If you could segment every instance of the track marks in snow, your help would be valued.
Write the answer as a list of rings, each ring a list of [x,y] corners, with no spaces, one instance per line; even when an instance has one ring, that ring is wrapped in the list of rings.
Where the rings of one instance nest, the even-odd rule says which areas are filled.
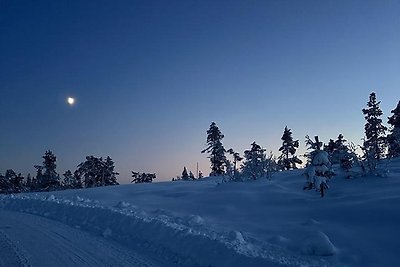
[[[331,266],[322,259],[298,255],[282,247],[251,238],[243,233],[232,230],[228,231],[218,230],[204,222],[202,218],[198,216],[175,217],[167,211],[159,210],[152,212],[146,212],[126,202],[121,202],[111,207],[102,206],[96,201],[75,197],[74,199],[56,198],[53,194],[44,198],[38,195],[30,196],[16,196],[4,197],[2,206],[6,209],[25,212],[47,217],[65,224],[85,230],[118,242],[145,255],[149,253],[161,262],[163,266],[264,266]]]
[[[1,226],[0,229],[0,249],[1,253],[0,262],[0,266],[4,267],[15,266],[25,267],[26,266],[30,266],[25,256],[18,248],[2,230],[5,229],[9,229],[12,227],[8,226]]]
[[[0,214],[0,266],[53,266],[134,266],[143,267],[158,266],[158,264],[154,264],[152,260],[146,259],[133,251],[110,240],[105,239],[77,229],[72,228],[62,223],[33,215],[23,213],[6,211],[2,210]]]

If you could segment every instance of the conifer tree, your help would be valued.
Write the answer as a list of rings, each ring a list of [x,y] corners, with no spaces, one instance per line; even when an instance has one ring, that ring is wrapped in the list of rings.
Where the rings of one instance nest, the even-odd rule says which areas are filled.
[[[132,175],[133,181],[132,179],[131,183],[151,183],[153,179],[156,179],[156,174],[154,173],[144,173],[136,172],[132,171]]]
[[[7,169],[5,174],[4,179],[5,180],[3,186],[4,186],[3,189],[5,193],[16,193],[15,186],[14,187],[15,182],[17,179],[17,175],[14,170],[10,169]]]
[[[0,194],[9,193],[10,184],[8,180],[7,180],[5,176],[0,173]]]
[[[49,191],[59,188],[60,184],[60,178],[57,172],[56,171],[56,157],[53,153],[53,152],[49,150],[47,151],[46,151],[43,157],[43,165],[41,166],[34,166],[37,170],[37,186],[40,190],[44,190]]]
[[[195,177],[192,171],[189,171],[189,180],[195,180]]]
[[[299,141],[297,140],[294,141],[292,135],[291,129],[289,129],[286,125],[283,135],[281,139],[283,141],[282,145],[279,149],[282,153],[282,154],[279,158],[278,163],[280,167],[284,170],[294,169],[298,169],[297,168],[296,164],[301,164],[302,162],[295,154],[296,150],[299,146]]]
[[[233,156],[233,177],[236,177],[238,174],[237,167],[237,163],[243,160],[243,156],[242,158],[239,153],[234,151],[231,147],[227,152]],[[229,163],[230,165],[230,162]]]
[[[212,122],[210,126],[209,130],[207,130],[207,147],[200,153],[205,153],[206,152],[210,154],[208,158],[210,159],[211,167],[211,171],[210,176],[222,175],[225,173],[224,168],[224,164],[226,159],[225,154],[225,149],[222,143],[224,136],[219,129],[215,122]]]
[[[244,155],[245,161],[242,167],[242,173],[244,177],[247,177],[252,179],[255,180],[259,178],[264,177],[266,173],[267,161],[265,152],[266,150],[264,149],[259,145],[255,142],[254,141],[251,145],[251,149],[249,150],[244,151]]]
[[[115,166],[113,161],[108,155],[104,163],[105,179],[104,187],[105,186],[112,185],[116,185],[120,184],[117,182],[117,175],[119,175],[119,173],[115,171]]]
[[[387,129],[382,123],[382,119],[380,118],[383,114],[383,113],[379,106],[381,101],[377,101],[375,92],[371,92],[367,106],[367,107],[362,110],[366,120],[365,129],[365,133],[366,137],[363,144],[364,158],[366,159],[369,166],[370,170],[374,170],[378,161],[384,157],[385,143],[386,139],[385,136],[385,132]]]
[[[113,170],[115,169],[114,163],[110,157],[108,157],[104,161],[102,157],[98,158],[93,156],[87,156],[86,161],[79,164],[76,172],[74,173],[75,179],[77,182],[83,178],[83,182],[85,187],[107,186],[110,185],[117,185],[118,183],[115,176],[119,174]]]
[[[24,178],[20,172],[19,174],[14,176],[11,180],[11,183],[13,187],[13,192],[18,193],[23,192],[24,190],[23,182]]]
[[[228,159],[226,159],[225,162],[225,176],[228,176],[230,179],[231,181],[234,177],[234,164]],[[224,180],[225,182],[225,177]]]
[[[390,117],[388,117],[388,122],[391,126],[390,133],[387,138],[388,144],[388,156],[391,157],[400,157],[400,101],[399,101],[396,108],[390,112],[394,114]]]
[[[79,171],[77,170],[75,170],[73,175],[74,181],[74,188],[82,188],[83,186],[82,182],[82,178]]]
[[[328,144],[324,146],[324,150],[328,153],[330,161],[333,164],[341,164],[343,159],[345,158],[349,159],[354,157],[357,156],[350,152],[348,145],[346,144],[347,140],[345,140],[343,135],[339,134],[336,141],[332,140],[331,138]]]
[[[189,177],[186,167],[184,167],[182,172],[181,179],[184,180],[189,180]]]
[[[26,191],[31,191],[32,189],[32,178],[30,174],[28,173],[25,184]]]
[[[334,153],[336,148],[335,141],[332,139],[330,139],[327,145],[324,145],[324,149],[323,150],[327,152],[330,158],[332,158],[332,157]],[[331,161],[333,164],[332,160]]]
[[[68,170],[63,174],[64,178],[62,182],[62,184],[63,188],[68,189],[75,188],[75,178],[70,170]]]
[[[322,198],[324,196],[324,192],[328,187],[327,183],[327,179],[331,178],[335,174],[331,169],[331,163],[329,160],[329,156],[327,151],[321,150],[323,144],[319,141],[319,137],[317,136],[314,137],[315,141],[311,140],[308,135],[306,137],[307,141],[306,142],[310,149],[314,149],[309,155],[312,157],[306,170],[305,174],[307,178],[307,182],[305,184],[303,188],[304,190],[308,189],[309,190],[313,188],[317,189],[320,193]]]
[[[306,139],[305,144],[306,142],[307,150],[310,150],[310,152],[308,152],[304,155],[307,159],[308,160],[307,165],[309,165],[311,164],[315,154],[319,152],[323,146],[323,143],[319,141],[319,140],[318,136],[314,136],[315,140],[314,142],[308,135],[305,136]]]

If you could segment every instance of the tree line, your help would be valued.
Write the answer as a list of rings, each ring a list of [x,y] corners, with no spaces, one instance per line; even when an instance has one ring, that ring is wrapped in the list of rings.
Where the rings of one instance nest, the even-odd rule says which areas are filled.
[[[69,189],[74,189],[118,185],[117,177],[119,173],[115,171],[115,163],[108,155],[106,158],[91,156],[87,156],[85,161],[79,164],[74,172],[68,170],[60,176],[57,172],[57,158],[51,150],[47,150],[42,157],[43,161],[41,165],[35,165],[36,175],[32,177],[29,173],[26,178],[11,169],[6,170],[4,175],[0,173],[0,193],[11,193],[30,192],[51,191]],[[132,171],[132,183],[143,183],[152,182],[156,177],[156,173],[141,173]]]
[[[87,156],[85,161],[79,164],[74,172],[67,170],[61,177],[57,170],[57,158],[51,150],[47,150],[42,157],[43,161],[41,165],[35,165],[36,175],[32,177],[29,173],[25,179],[21,174],[17,174],[14,170],[10,169],[6,170],[5,175],[0,174],[0,193],[10,193],[31,192],[50,191],[67,189],[84,188],[114,185],[118,185],[117,178],[118,172],[115,171],[114,161],[108,156],[104,159],[101,157]]]
[[[383,125],[382,118],[383,113],[379,106],[381,102],[377,100],[375,92],[371,92],[366,108],[362,109],[366,122],[364,128],[365,136],[361,145],[356,146],[352,143],[348,143],[342,134],[339,134],[336,140],[331,139],[324,145],[316,135],[313,140],[308,136],[306,136],[306,144],[308,152],[304,155],[307,160],[306,167],[312,164],[315,155],[321,151],[325,151],[328,157],[330,164],[338,164],[345,170],[350,170],[357,161],[363,170],[374,173],[380,161],[385,158],[392,158],[400,156],[400,100],[395,109],[391,110],[392,115],[388,119],[389,129]],[[201,153],[208,153],[211,171],[209,176],[218,176],[222,175],[229,178],[227,180],[240,180],[257,179],[263,177],[270,178],[275,171],[297,169],[299,165],[303,163],[296,154],[299,144],[299,140],[293,140],[291,129],[286,126],[283,132],[282,139],[282,145],[278,150],[282,153],[276,158],[271,152],[268,156],[265,149],[255,142],[252,143],[250,149],[245,151],[242,156],[231,148],[226,150],[222,142],[224,136],[215,122],[212,122],[207,132],[206,148],[201,151]],[[363,151],[360,157],[356,152],[358,146]]]

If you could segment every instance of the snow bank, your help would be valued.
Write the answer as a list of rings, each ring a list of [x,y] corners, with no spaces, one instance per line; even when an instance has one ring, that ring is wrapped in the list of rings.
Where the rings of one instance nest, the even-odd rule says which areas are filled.
[[[171,264],[166,266],[358,266],[396,266],[398,261],[398,250],[400,239],[392,237],[400,235],[400,197],[398,193],[400,186],[400,159],[391,161],[388,177],[384,179],[370,175],[348,180],[346,172],[340,172],[330,181],[331,187],[323,199],[313,192],[302,190],[305,178],[302,174],[304,169],[277,173],[272,180],[260,180],[244,183],[218,183],[213,178],[190,182],[179,181],[149,184],[141,184],[30,194],[0,196],[0,207],[44,216],[124,244],[142,253]]]
[[[171,262],[176,266],[308,266],[324,266],[318,261],[313,262],[293,255],[274,245],[262,243],[254,239],[247,237],[242,233],[238,231],[219,232],[205,225],[204,219],[196,214],[183,217],[174,217],[162,210],[157,210],[152,213],[146,212],[126,202],[119,202],[112,207],[105,207],[94,201],[77,196],[72,199],[58,198],[54,194],[46,196],[36,194],[34,195],[13,195],[0,197],[1,208],[43,216],[59,221],[74,227],[93,232],[104,237],[120,242],[136,250],[151,254],[167,262]]]

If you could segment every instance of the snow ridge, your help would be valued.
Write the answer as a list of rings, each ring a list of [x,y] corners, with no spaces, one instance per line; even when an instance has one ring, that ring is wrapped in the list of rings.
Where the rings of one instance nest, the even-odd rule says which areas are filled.
[[[330,266],[327,262],[320,258],[302,257],[275,245],[260,241],[249,237],[238,231],[218,231],[205,224],[204,219],[196,215],[192,215],[181,218],[175,216],[164,210],[156,210],[150,213],[142,210],[126,202],[120,202],[112,207],[101,206],[99,202],[77,196],[72,199],[64,198],[57,198],[53,195],[44,196],[37,194],[31,195],[17,195],[1,196],[0,208],[33,214],[59,221],[71,226],[89,231],[117,241],[137,250],[154,255],[158,258],[171,263],[171,266],[315,266]]]

